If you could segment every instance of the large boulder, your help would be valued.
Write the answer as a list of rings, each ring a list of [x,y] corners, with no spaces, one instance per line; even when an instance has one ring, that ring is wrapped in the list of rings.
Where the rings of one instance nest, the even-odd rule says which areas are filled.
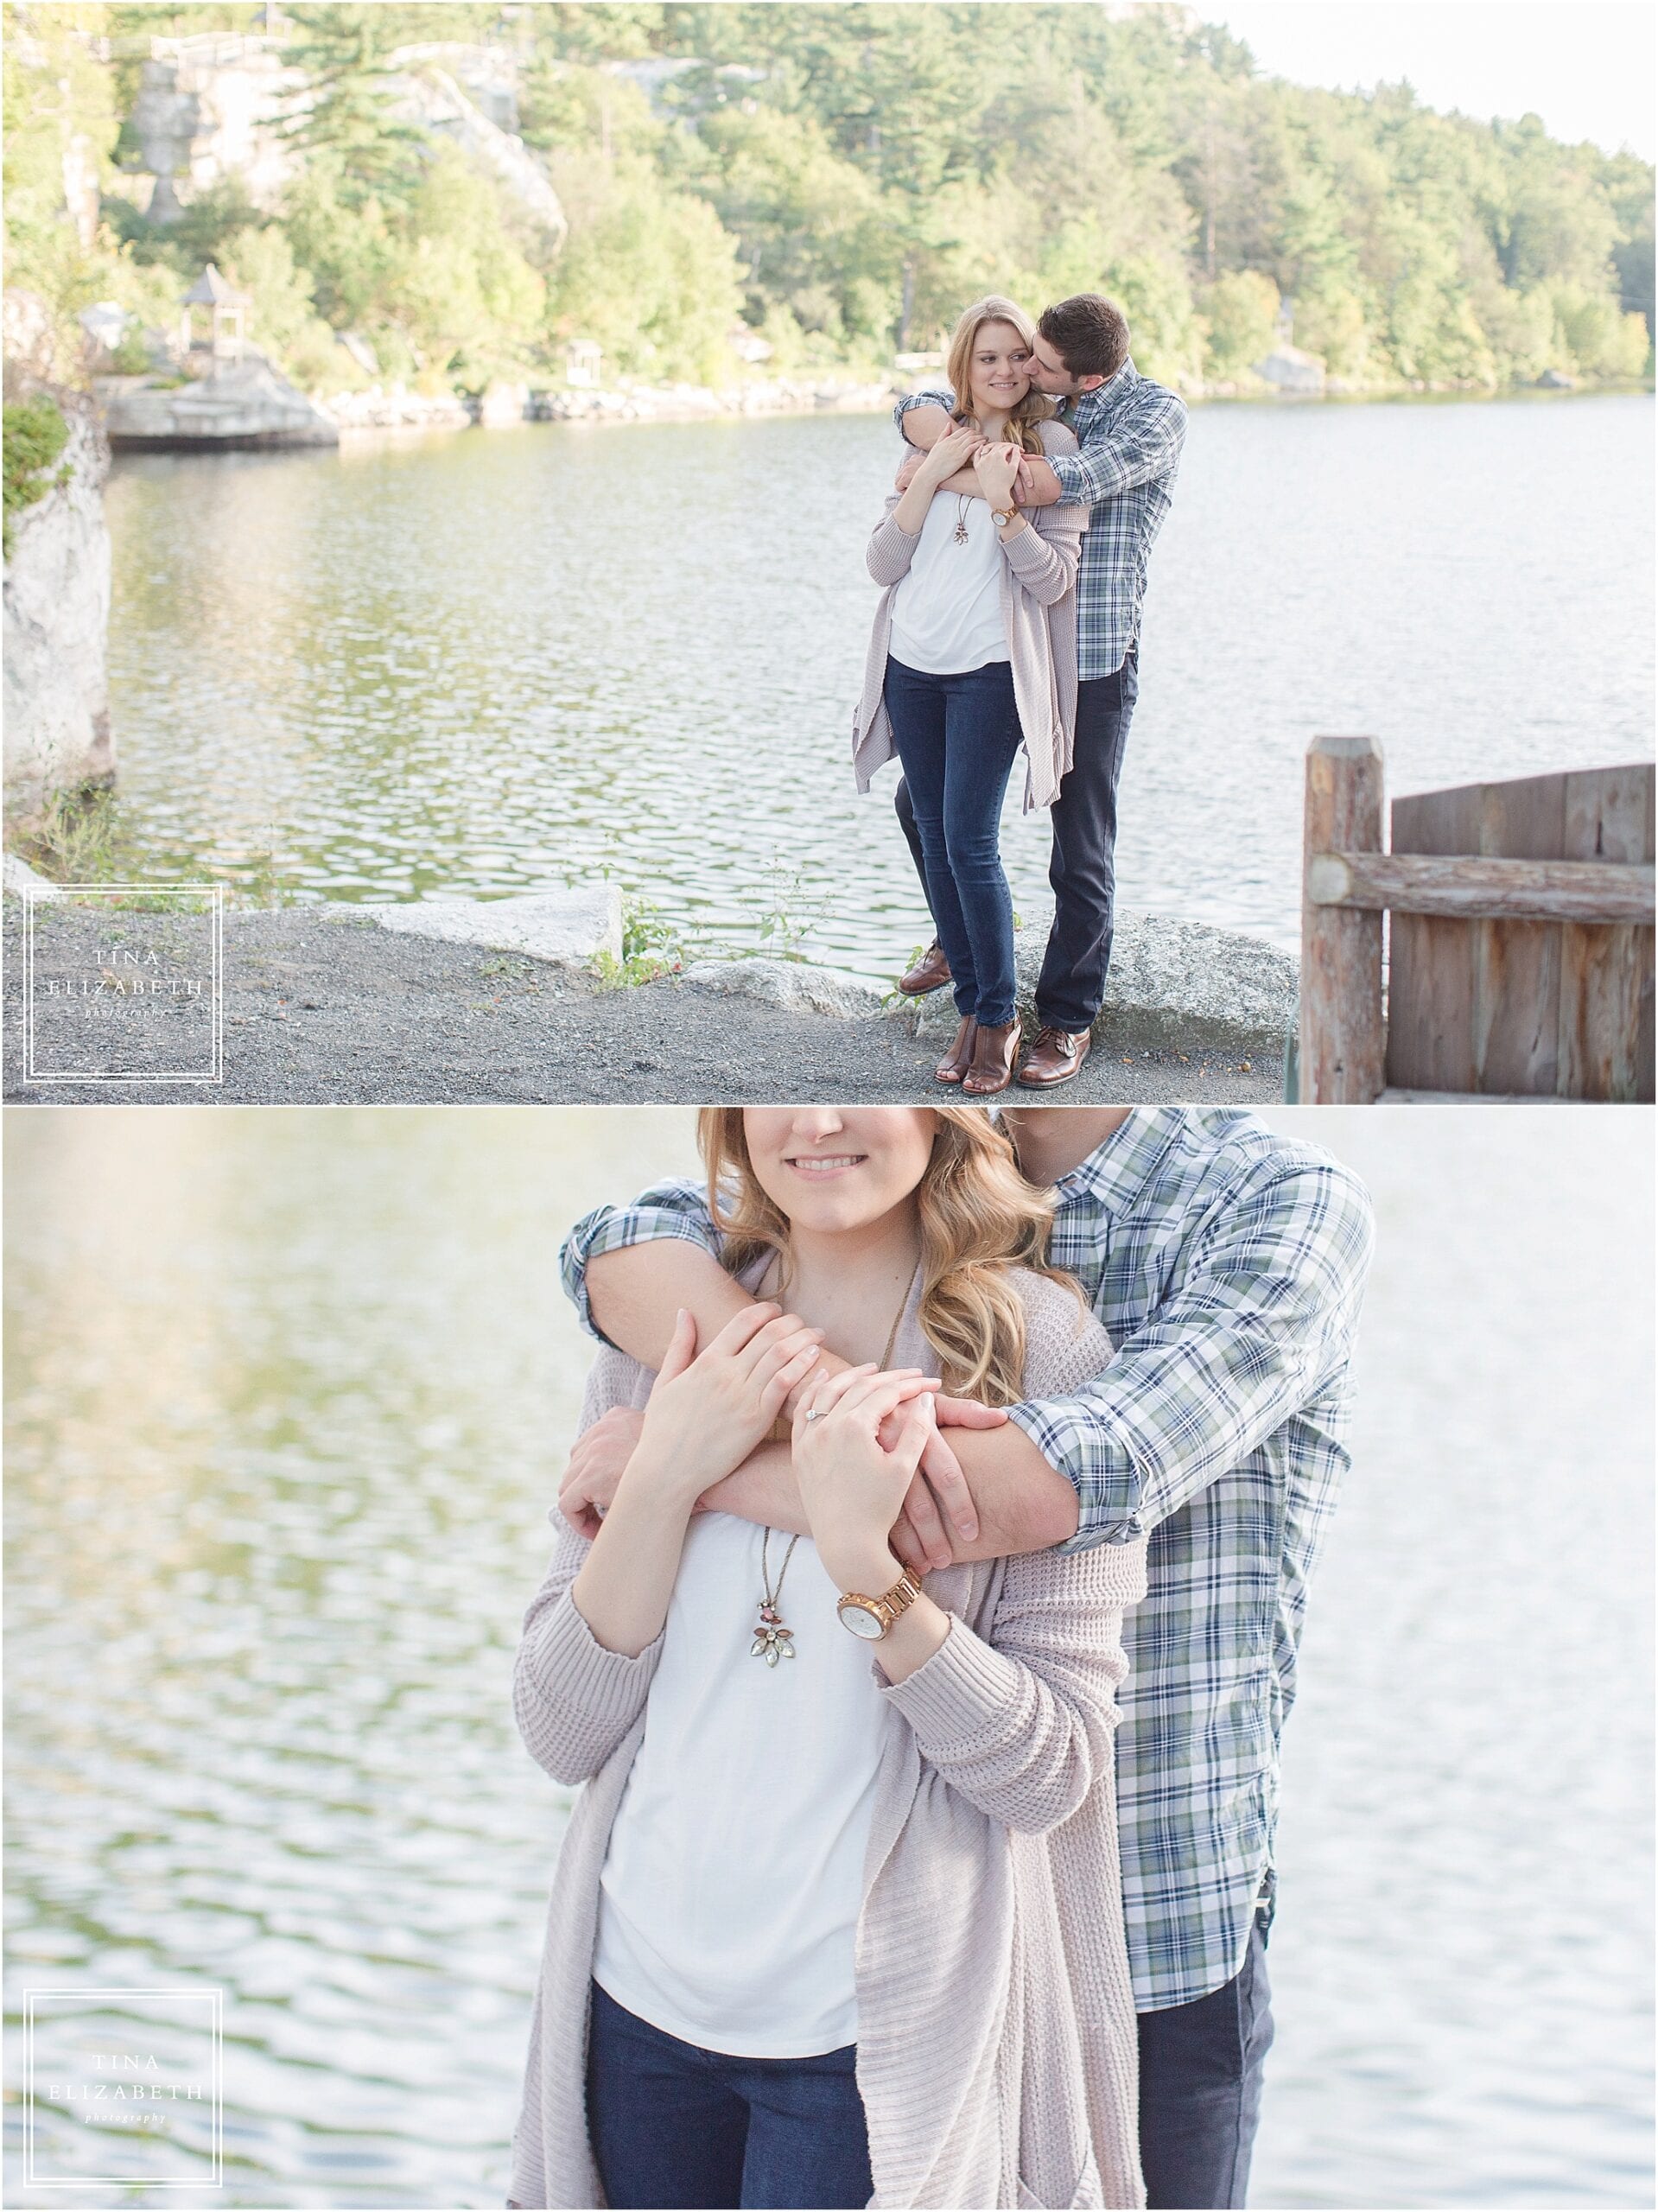
[[[1294,396],[1318,396],[1326,390],[1326,365],[1323,359],[1283,341],[1261,359],[1251,365],[1253,373],[1280,391]]]
[[[621,894],[615,885],[602,882],[573,888],[520,894],[489,900],[449,896],[355,910],[389,931],[518,954],[554,963],[588,968],[603,954],[619,963],[622,955]]]
[[[193,449],[280,448],[338,444],[340,429],[333,418],[277,372],[260,353],[252,349],[238,365],[219,367],[214,373],[179,383],[142,378],[111,377],[97,379],[96,388],[105,408],[110,441],[118,448]]]
[[[1295,1016],[1299,964],[1261,939],[1170,917],[1118,912],[1115,916],[1113,951],[1103,1007],[1094,1028],[1096,1047],[1126,1052],[1167,1050],[1192,1055],[1212,1053],[1276,1060]],[[1016,932],[1019,1004],[1027,1024],[1033,1021],[1035,987],[1048,938],[1046,916]],[[917,1032],[949,1038],[959,1020],[948,988],[921,1001]]]
[[[854,977],[829,968],[766,957],[746,957],[727,961],[711,960],[696,963],[683,970],[679,981],[721,995],[742,996],[783,1009],[850,1018],[878,1015],[885,1010],[880,995]]]

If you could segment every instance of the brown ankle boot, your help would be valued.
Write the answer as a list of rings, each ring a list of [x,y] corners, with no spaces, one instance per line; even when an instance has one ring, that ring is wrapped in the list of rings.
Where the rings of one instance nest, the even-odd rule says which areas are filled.
[[[1020,1024],[1016,1017],[1011,1023],[994,1027],[976,1026],[971,1062],[961,1082],[964,1094],[978,1096],[995,1094],[1007,1088],[1018,1058],[1020,1039]]]
[[[935,1069],[935,1080],[943,1084],[960,1084],[964,1081],[966,1073],[973,1060],[977,1026],[972,1017],[962,1018],[950,1051]]]

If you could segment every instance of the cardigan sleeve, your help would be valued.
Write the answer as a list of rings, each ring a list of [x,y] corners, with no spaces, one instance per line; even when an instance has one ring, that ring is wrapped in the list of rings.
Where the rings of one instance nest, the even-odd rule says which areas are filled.
[[[908,1720],[924,1757],[946,1781],[989,1816],[1016,1831],[1039,1834],[1058,1826],[1079,1810],[1096,1782],[1110,1776],[1118,1713],[1115,1693],[1128,1670],[1121,1634],[1125,1608],[1144,1594],[1147,1539],[1070,1555],[1040,1553],[1007,1560],[988,1641],[953,1616],[945,1642],[913,1675],[881,1693]]]
[[[1026,529],[1001,542],[1003,553],[1020,586],[1036,603],[1046,607],[1057,604],[1074,588],[1079,564],[1082,538],[1087,530],[1089,511],[1085,505],[1060,504],[1027,511]],[[1047,457],[1052,462],[1077,450],[1075,435],[1061,423],[1045,421],[1039,429]]]
[[[893,517],[902,494],[895,491],[887,494],[882,519],[873,534],[867,551],[867,566],[873,581],[884,587],[896,583],[908,572],[914,552],[920,541],[920,533],[909,534],[897,525]]]
[[[1112,1772],[1118,1689],[1128,1671],[1121,1630],[1125,1611],[1145,1593],[1147,1542],[1141,1541],[1068,1554],[1051,1551],[1007,1559],[988,1635],[981,1636],[956,1617],[943,1643],[913,1675],[881,1693],[909,1721],[922,1754],[943,1778],[992,1818],[1015,1830],[1039,1834],[1062,1824],[1080,1808],[1095,1784]],[[1024,1382],[1056,1392],[1077,1389],[1112,1358],[1111,1340],[1066,1286],[1028,1274],[1020,1279],[1028,1335]]]
[[[569,1526],[556,1503],[547,1516],[559,1532],[547,1573],[524,1617],[514,1669],[513,1703],[519,1732],[532,1757],[556,1782],[574,1786],[597,1773],[625,1737],[643,1707],[662,1649],[661,1634],[637,1656],[613,1652],[599,1643],[573,1601],[572,1586],[592,1546]],[[646,1370],[613,1347],[601,1351],[588,1376],[578,1434],[613,1408],[632,1402]]]

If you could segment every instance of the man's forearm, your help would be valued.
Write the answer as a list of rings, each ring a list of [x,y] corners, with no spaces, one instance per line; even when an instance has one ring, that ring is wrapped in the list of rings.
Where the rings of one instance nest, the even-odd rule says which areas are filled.
[[[699,1344],[705,1344],[753,1300],[709,1253],[682,1239],[654,1238],[594,1256],[587,1268],[588,1293],[594,1321],[608,1340],[653,1370],[662,1363],[681,1307],[691,1312],[697,1323]]]
[[[1046,1549],[1075,1535],[1078,1524],[1077,1495],[1068,1478],[1053,1469],[1024,1433],[1011,1423],[989,1430],[949,1427],[945,1437],[962,1467],[979,1519],[979,1534],[971,1542],[953,1541],[956,1561],[975,1561]],[[808,1532],[788,1446],[767,1443],[701,1501],[702,1505],[792,1532]]]
[[[750,1522],[793,1534],[810,1534],[809,1524],[793,1471],[791,1451],[789,1444],[767,1442],[759,1446],[739,1468],[702,1497],[700,1508],[722,1511]]]
[[[1048,1549],[1075,1536],[1078,1524],[1078,1496],[1068,1478],[1053,1468],[1022,1430],[1012,1422],[987,1431],[950,1427],[946,1437],[962,1467],[978,1516],[979,1534],[971,1542],[952,1541],[956,1560],[975,1561]]]
[[[751,1300],[708,1252],[681,1240],[655,1239],[595,1256],[588,1266],[588,1286],[595,1320],[610,1340],[648,1367],[659,1367],[682,1306],[696,1319],[700,1342],[706,1343]],[[979,1535],[970,1544],[956,1541],[956,1557],[975,1560],[1044,1549],[1073,1536],[1077,1526],[1077,1496],[1070,1480],[1053,1468],[1020,1429],[1011,1422],[988,1431],[950,1427],[946,1440],[960,1461],[978,1515]],[[793,1533],[807,1532],[787,1445],[766,1444],[704,1497],[703,1504]],[[841,1363],[826,1348],[822,1359],[829,1372]]]
[[[929,402],[905,409],[899,417],[899,428],[907,442],[921,450],[930,449],[950,428],[950,414],[943,405]]]

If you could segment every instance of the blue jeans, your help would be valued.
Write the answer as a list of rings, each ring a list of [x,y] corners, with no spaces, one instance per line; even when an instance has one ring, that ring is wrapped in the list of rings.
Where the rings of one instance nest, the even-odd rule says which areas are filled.
[[[873,2191],[865,2116],[854,2075],[855,2045],[802,2059],[747,2058],[706,2051],[662,2031],[627,2011],[594,1983],[586,2082],[588,2133],[607,2204],[618,2212],[640,2208],[853,2208],[867,2206]]]
[[[1270,1903],[1258,1910],[1244,1963],[1237,1976],[1198,1999],[1139,2016],[1140,2149],[1149,2208],[1154,2212],[1194,2212],[1194,2209],[1244,2207],[1252,2151],[1260,2116],[1264,2062],[1274,2034],[1265,1953],[1271,1916]]]
[[[917,671],[889,656],[883,692],[922,850],[925,884],[937,938],[950,963],[957,1012],[991,1027],[1011,1022],[1016,1012],[1012,899],[999,855],[999,825],[1007,783],[1022,737],[1009,663],[1001,660],[962,674],[937,675]]]

